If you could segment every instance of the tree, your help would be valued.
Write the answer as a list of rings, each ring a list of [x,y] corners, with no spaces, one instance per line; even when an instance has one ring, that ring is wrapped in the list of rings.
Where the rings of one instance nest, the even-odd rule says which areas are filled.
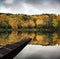
[[[18,29],[18,21],[16,17],[15,18],[11,17],[7,18],[9,19],[9,23],[13,30],[14,28],[14,30]]]

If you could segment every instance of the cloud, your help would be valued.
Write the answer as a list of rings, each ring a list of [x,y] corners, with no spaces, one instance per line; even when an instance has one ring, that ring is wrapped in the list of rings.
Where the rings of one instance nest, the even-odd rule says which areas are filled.
[[[0,5],[1,6],[0,9],[2,10],[0,12],[4,13],[3,12],[9,12],[10,13],[11,12],[11,13],[25,13],[25,14],[42,14],[42,13],[56,13],[56,14],[60,14],[60,0],[0,0]],[[4,10],[7,10],[7,11],[4,11]],[[4,8],[5,8],[5,9]],[[3,11],[2,11],[3,10]]]
[[[3,5],[4,1],[5,0],[0,0],[0,6]]]
[[[11,4],[14,3],[14,0],[5,0],[6,5],[7,4]]]
[[[5,0],[0,0],[0,2],[3,2]]]
[[[10,8],[0,7],[0,13],[12,13],[12,10]]]
[[[60,0],[25,0],[25,3],[32,5],[34,8],[40,10],[40,13],[53,13],[60,14],[59,9],[60,11]]]
[[[50,3],[56,3],[54,2],[59,3],[60,1],[60,0],[25,0],[26,3],[35,4],[39,4]]]

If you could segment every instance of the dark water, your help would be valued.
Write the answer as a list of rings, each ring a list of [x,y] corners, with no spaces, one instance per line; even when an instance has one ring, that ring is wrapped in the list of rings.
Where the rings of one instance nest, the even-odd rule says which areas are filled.
[[[23,32],[19,31],[21,32],[17,31],[14,31],[10,32],[0,32],[0,46],[4,46],[8,44],[12,44],[19,41],[24,40],[26,38],[32,38],[32,41],[28,44],[35,44],[48,46],[46,45],[56,45],[56,44],[60,45],[60,33],[58,32],[59,33],[55,32],[45,32],[47,31],[43,32],[35,31],[36,32],[30,31],[25,31]]]

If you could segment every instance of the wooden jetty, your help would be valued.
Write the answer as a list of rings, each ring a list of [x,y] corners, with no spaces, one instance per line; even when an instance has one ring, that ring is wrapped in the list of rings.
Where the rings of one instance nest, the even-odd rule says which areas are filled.
[[[27,38],[29,39],[26,39],[22,41],[18,42],[14,44],[3,46],[5,47],[0,48],[0,59],[12,59],[24,48],[31,40],[31,38]]]

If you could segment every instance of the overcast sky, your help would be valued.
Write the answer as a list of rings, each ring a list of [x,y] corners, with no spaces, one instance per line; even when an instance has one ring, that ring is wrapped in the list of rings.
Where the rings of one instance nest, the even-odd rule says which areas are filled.
[[[15,13],[13,14],[18,13],[19,13],[22,14],[20,13],[27,14],[36,14],[49,13],[60,14],[60,0],[0,0],[0,12],[3,13]]]

